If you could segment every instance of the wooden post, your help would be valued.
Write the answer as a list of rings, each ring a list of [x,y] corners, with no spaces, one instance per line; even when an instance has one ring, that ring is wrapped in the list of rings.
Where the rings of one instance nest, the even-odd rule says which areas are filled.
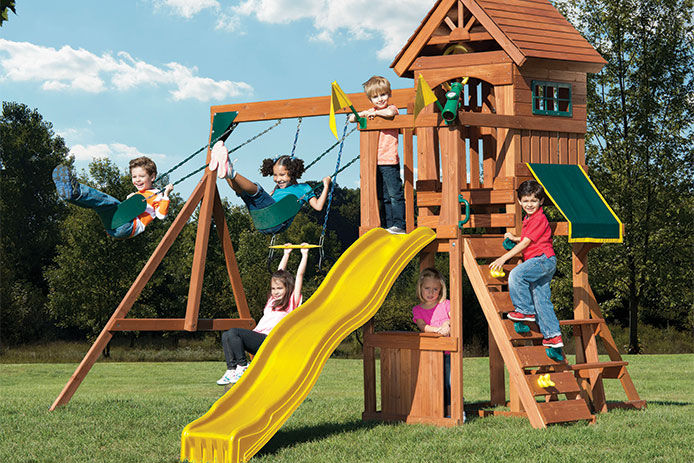
[[[360,131],[360,182],[361,196],[360,200],[361,220],[360,235],[362,235],[371,229],[381,226],[376,187],[377,153],[378,147],[379,131]]]
[[[414,218],[414,194],[413,149],[413,129],[403,129],[403,158],[404,186],[404,191],[406,210],[406,230],[408,233],[415,229]]]
[[[443,169],[442,198],[439,225],[456,231],[457,236],[449,241],[449,254],[451,317],[451,337],[458,340],[458,350],[451,353],[451,418],[458,423],[462,423],[464,406],[463,399],[463,366],[462,337],[463,333],[462,280],[463,265],[462,252],[462,242],[458,222],[460,218],[460,205],[458,197],[461,187],[461,161],[465,154],[465,145],[460,125],[440,129],[439,135],[442,142],[442,148],[441,152]]]
[[[198,224],[188,296],[184,328],[187,331],[196,331],[204,274],[204,269],[208,245],[214,199],[216,187],[216,178],[215,173],[206,169],[203,177],[204,189],[204,195],[198,218]]]
[[[492,333],[491,329],[488,329],[489,349],[490,381],[490,402],[492,406],[505,405],[506,403],[505,380],[505,375],[503,359],[500,351]]]
[[[587,319],[591,317],[588,301],[589,297],[588,293],[589,287],[587,262],[589,250],[596,245],[589,243],[585,244],[574,244],[572,255],[574,303],[574,319]],[[576,349],[576,363],[587,363],[599,362],[595,327],[590,325],[574,326]],[[589,370],[588,386],[582,384],[584,390],[592,402],[593,407],[596,412],[607,412],[607,407],[602,379],[601,370]]]
[[[364,394],[364,417],[371,416],[376,413],[376,384],[375,361],[375,348],[366,345],[364,341],[363,354]],[[364,340],[370,335],[374,334],[374,329],[373,320],[369,320],[364,326],[363,332]]]

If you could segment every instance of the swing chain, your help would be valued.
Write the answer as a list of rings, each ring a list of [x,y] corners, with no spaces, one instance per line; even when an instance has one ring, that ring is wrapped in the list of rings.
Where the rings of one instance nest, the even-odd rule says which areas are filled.
[[[326,155],[342,142],[342,139],[337,141],[331,146],[317,157],[304,168],[305,171],[315,164]],[[352,133],[358,129],[358,127],[356,126],[350,130],[346,135],[346,137],[349,137]]]
[[[333,179],[331,182],[323,225],[319,242],[320,246],[319,261],[318,268],[321,268],[324,255],[323,244],[327,229],[328,220],[332,201],[335,184],[335,180],[340,170],[341,155],[342,153],[348,125],[349,121],[349,116],[345,120],[343,131],[343,135],[341,139],[340,147],[338,151],[337,160],[335,170],[331,178]]]
[[[236,151],[242,147],[246,145],[263,135],[276,127],[281,124],[282,120],[283,119],[278,119],[276,123],[273,125],[254,136],[250,138],[241,144],[235,147],[228,151],[229,155],[230,154]]]
[[[291,153],[290,158],[294,159],[295,155],[295,152],[297,144],[299,134],[301,125],[302,123],[302,117],[299,117],[297,122],[297,126],[295,136]]]
[[[273,272],[272,265],[272,261],[274,256],[275,248],[271,247],[275,245],[277,234],[273,234],[270,241],[269,250],[267,261],[267,268],[269,273],[272,274]]]

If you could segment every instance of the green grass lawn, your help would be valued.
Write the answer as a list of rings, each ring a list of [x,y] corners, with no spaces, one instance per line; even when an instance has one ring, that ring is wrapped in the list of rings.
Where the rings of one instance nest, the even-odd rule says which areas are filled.
[[[642,398],[649,402],[644,411],[616,410],[600,416],[594,425],[578,424],[553,426],[545,430],[534,430],[525,419],[498,417],[469,419],[467,424],[453,428],[439,428],[423,425],[364,423],[360,419],[363,405],[361,360],[330,359],[312,392],[283,427],[252,461],[265,462],[499,462],[694,462],[694,354],[675,355],[627,356],[630,373]],[[174,363],[96,363],[69,404],[53,412],[47,410],[74,370],[75,364],[0,364],[0,463],[92,462],[177,462],[180,449],[180,432],[186,424],[205,413],[223,391],[214,382],[225,370],[222,362]],[[465,397],[468,402],[488,400],[488,362],[486,358],[469,358],[464,363]],[[606,385],[608,400],[623,400],[624,395],[618,380],[607,380]]]

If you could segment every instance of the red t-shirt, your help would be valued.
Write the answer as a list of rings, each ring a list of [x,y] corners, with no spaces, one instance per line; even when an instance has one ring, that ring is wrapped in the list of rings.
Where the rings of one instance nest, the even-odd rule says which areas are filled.
[[[545,215],[542,206],[538,211],[531,215],[525,217],[522,222],[521,241],[525,237],[530,239],[531,243],[523,252],[523,260],[527,260],[531,258],[539,256],[543,254],[547,257],[555,256],[552,243],[552,232],[548,220]]]

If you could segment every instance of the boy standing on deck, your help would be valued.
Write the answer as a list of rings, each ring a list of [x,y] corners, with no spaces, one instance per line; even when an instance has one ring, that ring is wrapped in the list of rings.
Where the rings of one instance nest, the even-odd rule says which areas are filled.
[[[405,202],[402,181],[400,175],[400,164],[398,154],[398,139],[399,131],[395,129],[380,130],[378,148],[377,175],[377,195],[383,209],[382,222],[387,231],[394,234],[405,234]],[[386,78],[379,76],[373,76],[363,84],[364,91],[375,107],[359,112],[359,116],[373,119],[377,116],[391,120],[398,113],[398,108],[388,102],[392,94],[390,83]],[[350,117],[350,122],[356,122],[353,113]]]
[[[520,238],[508,232],[504,236],[517,243],[514,247],[489,265],[492,270],[502,270],[502,266],[511,258],[522,252],[524,261],[512,269],[509,275],[508,282],[510,295],[515,311],[506,314],[509,319],[522,322],[537,322],[543,337],[542,346],[558,348],[563,346],[559,323],[551,299],[550,282],[556,270],[556,258],[552,244],[552,233],[548,220],[543,211],[542,206],[545,196],[544,188],[536,180],[527,180],[518,187],[517,193],[520,205],[527,214],[522,223],[522,229]]]

